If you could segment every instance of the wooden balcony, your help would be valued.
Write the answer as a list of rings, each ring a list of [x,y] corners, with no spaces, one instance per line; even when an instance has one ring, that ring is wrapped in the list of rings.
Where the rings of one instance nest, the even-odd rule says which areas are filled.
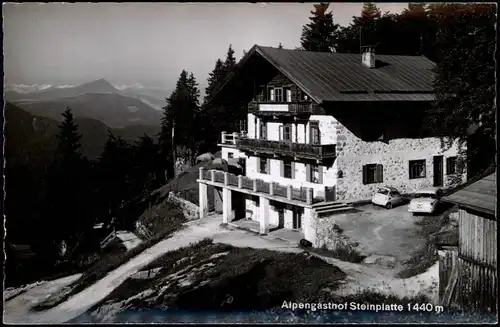
[[[261,193],[265,195],[303,203],[309,205],[321,202],[324,202],[324,198],[318,197],[314,197],[314,192],[312,188],[294,188],[291,186],[284,186],[274,182],[270,183],[257,179],[252,179],[245,176],[239,176],[226,172],[215,170],[207,170],[200,166],[199,177],[199,181],[208,181],[221,186],[228,186],[233,187],[253,193]]]
[[[268,140],[243,138],[236,138],[236,146],[240,151],[247,152],[271,154],[275,154],[300,158],[320,160],[336,158],[336,144],[322,145],[297,143],[282,141],[272,141]]]
[[[248,104],[248,112],[257,115],[269,115],[276,116],[283,115],[287,116],[292,115],[310,115],[318,113],[318,108],[316,104],[309,102],[295,102],[289,103],[267,102],[259,102],[253,101]]]
[[[222,132],[221,133],[221,141],[220,145],[227,145],[234,146],[236,143],[236,139],[240,137],[244,137],[245,136],[244,134],[235,132],[231,133],[228,133],[224,131]]]

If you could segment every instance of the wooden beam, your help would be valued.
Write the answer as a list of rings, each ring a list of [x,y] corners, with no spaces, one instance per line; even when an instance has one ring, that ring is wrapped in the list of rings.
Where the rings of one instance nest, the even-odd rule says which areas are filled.
[[[456,289],[456,285],[458,280],[458,268],[459,264],[457,263],[453,266],[452,272],[449,281],[444,293],[442,301],[441,300],[441,305],[448,307],[450,306],[452,297]]]

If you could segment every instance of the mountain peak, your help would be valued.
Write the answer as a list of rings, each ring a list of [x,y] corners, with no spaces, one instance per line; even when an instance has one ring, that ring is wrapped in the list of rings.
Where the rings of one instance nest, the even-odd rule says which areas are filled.
[[[119,91],[111,85],[108,81],[103,78],[101,78],[94,81],[82,84],[76,87],[87,93],[116,93]]]

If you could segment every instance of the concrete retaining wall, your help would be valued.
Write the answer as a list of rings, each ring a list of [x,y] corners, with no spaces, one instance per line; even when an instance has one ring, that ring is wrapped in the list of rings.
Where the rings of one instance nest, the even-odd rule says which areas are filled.
[[[178,204],[181,208],[187,220],[194,220],[199,219],[199,207],[196,205],[190,202],[175,195],[174,193],[170,192],[168,197],[168,201]]]

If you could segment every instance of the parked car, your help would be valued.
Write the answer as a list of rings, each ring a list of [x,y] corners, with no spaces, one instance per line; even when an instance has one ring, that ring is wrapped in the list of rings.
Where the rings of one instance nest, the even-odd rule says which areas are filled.
[[[377,191],[372,198],[372,203],[376,205],[382,206],[388,209],[390,209],[394,206],[401,204],[405,200],[397,189],[393,187],[386,186],[382,187],[379,187]]]
[[[414,197],[410,202],[408,207],[408,211],[414,214],[417,213],[426,213],[430,214],[434,213],[438,205],[443,194],[443,189],[436,187],[432,187],[430,188],[422,189],[417,192]]]

